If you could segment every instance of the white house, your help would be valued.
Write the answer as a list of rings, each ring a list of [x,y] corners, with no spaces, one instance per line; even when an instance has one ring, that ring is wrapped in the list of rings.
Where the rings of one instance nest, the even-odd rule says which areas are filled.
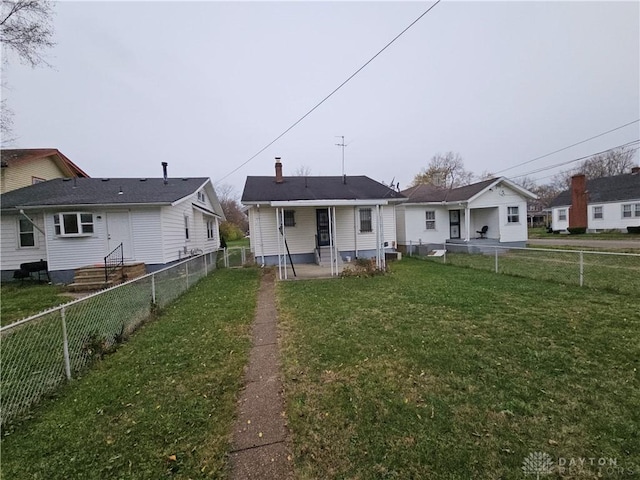
[[[218,223],[225,218],[210,179],[206,178],[103,178],[66,178],[51,180],[15,190],[1,195],[1,230],[0,245],[2,281],[10,279],[22,263],[46,260],[52,281],[59,283],[68,283],[73,280],[74,268],[103,264],[105,256],[121,245],[125,263],[144,262],[148,271],[154,271],[196,252],[212,252],[220,247]]]
[[[249,220],[251,250],[257,261],[264,265],[278,265],[281,278],[288,276],[286,265],[302,263],[317,263],[330,266],[332,274],[337,274],[341,262],[357,258],[376,258],[378,266],[385,263],[385,251],[393,251],[396,245],[395,214],[395,205],[405,200],[401,194],[365,176],[282,176],[282,163],[276,158],[275,176],[248,176],[241,200],[246,207]]]
[[[640,167],[633,167],[632,173],[586,180],[582,174],[572,177],[572,188],[564,191],[557,196],[551,204],[552,212],[552,230],[557,231],[565,231],[569,226],[586,227],[588,232],[596,232],[606,230],[618,230],[626,232],[626,226],[640,226]]]
[[[502,177],[487,180],[462,187],[450,189],[428,185],[417,185],[401,192],[408,200],[397,207],[396,219],[398,243],[401,250],[407,251],[409,246],[428,245],[441,246],[445,243],[467,243],[476,239],[487,244],[493,243],[524,246],[528,238],[527,225],[527,200],[538,198],[532,193],[506,178]]]

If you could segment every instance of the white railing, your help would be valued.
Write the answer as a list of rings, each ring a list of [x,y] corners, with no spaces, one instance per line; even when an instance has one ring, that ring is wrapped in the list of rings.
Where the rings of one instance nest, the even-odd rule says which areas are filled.
[[[470,268],[486,270],[502,274],[552,281],[564,284],[570,284],[634,295],[640,292],[640,254],[584,250],[507,247],[489,245],[485,246],[476,244],[467,245],[459,244],[444,244],[436,246],[414,246],[410,255],[418,255],[434,261]]]
[[[105,354],[113,350],[157,310],[166,306],[202,278],[215,269],[217,251],[191,258],[166,268],[46,311],[3,327],[0,331],[2,373],[0,380],[0,422],[4,424],[18,416],[45,395],[54,391],[59,385],[73,378]]]

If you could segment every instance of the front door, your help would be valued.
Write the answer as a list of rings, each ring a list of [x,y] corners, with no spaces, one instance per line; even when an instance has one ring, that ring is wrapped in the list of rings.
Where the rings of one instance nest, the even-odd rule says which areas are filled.
[[[114,211],[106,213],[107,247],[107,254],[114,250],[121,242],[123,246],[123,256],[125,260],[133,260],[133,255],[131,233],[130,219],[128,211]]]
[[[329,222],[329,214],[328,209],[316,209],[317,231],[317,242],[318,246],[326,246],[330,245]]]
[[[460,210],[449,210],[450,228],[450,239],[461,239],[460,230]]]

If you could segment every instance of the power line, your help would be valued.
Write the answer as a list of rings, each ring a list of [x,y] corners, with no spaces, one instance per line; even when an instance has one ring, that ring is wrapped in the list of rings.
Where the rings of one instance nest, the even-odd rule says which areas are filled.
[[[285,135],[325,102],[359,73],[390,46],[407,31],[433,9],[442,0],[436,0],[434,4],[432,5],[420,15],[395,37],[337,87],[330,93],[326,96],[312,108],[274,139],[252,156],[230,172],[216,181],[216,184],[227,178],[250,162]]]
[[[640,139],[636,139],[636,140],[607,149],[600,152],[593,153],[582,157],[562,162],[552,165],[544,167],[519,175],[511,177],[509,178],[520,178],[529,175],[541,172],[562,166],[572,163],[590,158],[596,155],[604,154],[611,151],[621,148],[629,147],[629,146],[640,143]]]
[[[497,174],[531,163],[535,161],[552,155],[589,141],[633,124],[640,122],[640,118],[633,121],[620,126],[589,138],[560,149],[554,151],[527,161],[512,166],[502,170],[495,172]]]

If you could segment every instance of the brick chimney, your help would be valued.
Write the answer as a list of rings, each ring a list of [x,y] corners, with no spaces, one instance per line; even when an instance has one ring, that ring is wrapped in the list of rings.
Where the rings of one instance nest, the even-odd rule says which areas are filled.
[[[631,170],[631,174],[635,175],[640,174],[640,166],[633,166]]]
[[[281,157],[275,157],[275,183],[282,183],[284,182],[282,172],[282,168]]]
[[[578,174],[571,177],[571,195],[572,203],[569,212],[569,227],[582,227],[586,228],[588,226],[587,203],[586,178],[584,174]]]

